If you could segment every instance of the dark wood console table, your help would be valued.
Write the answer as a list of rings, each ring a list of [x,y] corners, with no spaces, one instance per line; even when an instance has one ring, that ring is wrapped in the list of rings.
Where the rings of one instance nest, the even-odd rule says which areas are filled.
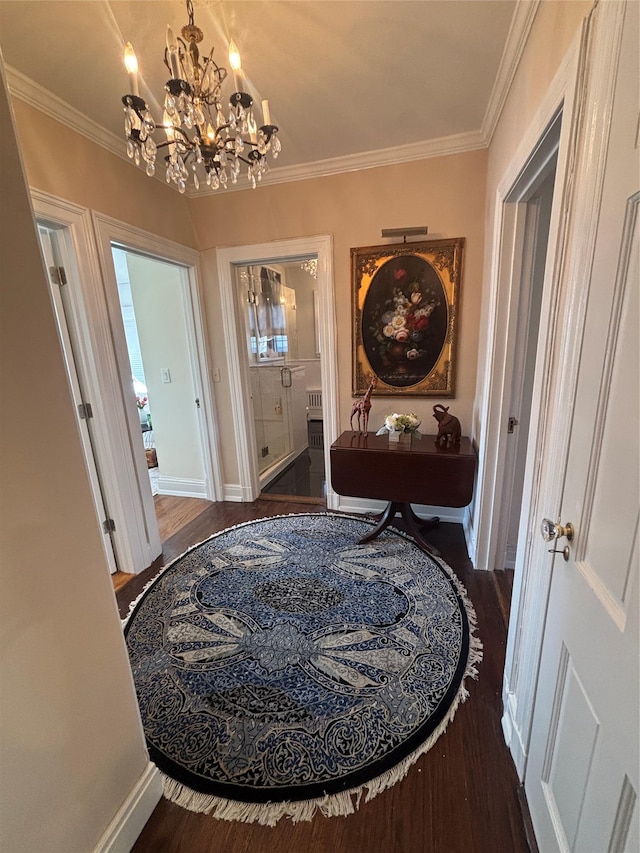
[[[410,446],[389,443],[388,435],[362,434],[345,430],[332,445],[330,450],[332,487],[338,494],[387,501],[387,506],[373,531],[361,539],[360,543],[371,541],[389,526],[396,514],[400,513],[413,537],[422,548],[439,556],[439,552],[423,538],[421,527],[425,524],[413,512],[411,504],[457,507],[467,506],[472,500],[477,457],[468,437],[462,437],[460,446],[442,447],[436,445],[436,435],[422,435],[420,439],[413,437]]]

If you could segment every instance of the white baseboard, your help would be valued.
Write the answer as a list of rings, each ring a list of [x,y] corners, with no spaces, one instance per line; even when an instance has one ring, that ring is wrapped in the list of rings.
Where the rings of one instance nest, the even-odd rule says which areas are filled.
[[[207,498],[206,481],[200,480],[167,476],[160,474],[158,478],[158,493],[162,495],[169,495],[183,497],[188,497]]]
[[[338,507],[339,511],[358,515],[368,513],[379,513],[385,510],[386,502],[340,495]],[[412,509],[419,518],[427,519],[437,515],[442,522],[463,523],[464,508],[454,508],[416,505],[412,505]]]
[[[162,785],[159,772],[155,765],[149,762],[144,772],[118,811],[95,847],[93,853],[129,853],[135,842],[162,796]]]
[[[477,544],[472,522],[473,518],[469,506],[464,509],[463,530],[469,558],[474,568],[476,565],[476,550]]]
[[[243,487],[239,484],[233,484],[225,483],[223,486],[223,500],[231,502],[243,502],[251,500],[246,496]]]
[[[506,744],[510,751],[519,778],[521,782],[524,780],[524,775],[526,767],[527,755],[516,721],[517,700],[515,694],[511,693],[505,685],[503,688],[503,703],[504,711],[501,722]]]

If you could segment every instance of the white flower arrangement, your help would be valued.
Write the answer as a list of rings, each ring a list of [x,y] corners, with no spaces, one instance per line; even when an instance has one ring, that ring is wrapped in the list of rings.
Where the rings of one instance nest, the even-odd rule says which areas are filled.
[[[380,428],[376,434],[381,435],[386,432],[395,433],[409,433],[416,434],[418,438],[420,435],[417,431],[421,423],[417,416],[413,413],[404,414],[398,413],[394,413],[387,416],[384,423],[384,426]]]

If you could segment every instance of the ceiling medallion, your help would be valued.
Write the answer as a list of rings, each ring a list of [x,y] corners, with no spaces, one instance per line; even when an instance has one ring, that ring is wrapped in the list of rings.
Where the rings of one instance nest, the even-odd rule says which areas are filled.
[[[232,39],[229,46],[229,61],[233,74],[234,91],[229,97],[227,113],[223,109],[221,89],[229,73],[213,59],[214,47],[206,57],[201,57],[198,46],[204,37],[202,31],[194,24],[193,0],[185,0],[189,22],[182,29],[180,38],[168,26],[164,62],[172,77],[165,83],[164,114],[161,124],[155,121],[139,91],[137,58],[130,43],[125,46],[125,65],[129,74],[131,92],[123,96],[128,156],[138,165],[145,163],[147,176],[154,176],[158,149],[165,149],[166,179],[184,193],[190,180],[197,191],[203,181],[212,189],[236,184],[244,163],[248,180],[254,188],[268,169],[267,153],[276,159],[281,149],[277,126],[272,123],[268,100],[262,100],[263,124],[258,128],[254,115],[253,99],[245,90],[247,86],[238,51]],[[162,130],[167,138],[157,142],[153,135]]]

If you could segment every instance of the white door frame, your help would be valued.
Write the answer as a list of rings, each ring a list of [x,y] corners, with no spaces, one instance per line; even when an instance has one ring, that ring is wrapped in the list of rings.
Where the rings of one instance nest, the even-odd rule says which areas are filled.
[[[549,458],[542,458],[542,449],[554,444],[546,429],[551,406],[560,406],[563,401],[551,398],[555,388],[554,372],[557,368],[557,345],[566,324],[561,289],[569,227],[568,210],[573,192],[576,141],[582,120],[580,98],[584,69],[579,63],[586,34],[584,25],[563,61],[542,104],[497,189],[490,284],[487,357],[481,381],[485,390],[480,399],[480,422],[486,424],[479,442],[478,498],[474,511],[473,547],[475,568],[494,570],[498,538],[506,453],[504,428],[509,415],[510,387],[508,380],[514,352],[518,305],[517,296],[521,267],[522,208],[510,202],[522,190],[518,183],[535,159],[555,117],[563,111],[541,310],[529,437],[513,591],[513,603],[503,687],[503,730],[521,780],[524,776],[551,575],[552,558],[540,551],[538,531],[540,487],[543,470],[548,470]]]
[[[519,307],[526,219],[526,199],[531,183],[554,155],[547,133],[561,112],[563,117],[558,157],[545,277],[545,291],[549,289],[555,258],[559,250],[562,213],[560,201],[564,196],[570,167],[567,156],[572,121],[574,100],[571,88],[576,72],[577,48],[574,44],[558,71],[546,97],[497,188],[492,242],[486,359],[479,371],[478,421],[484,425],[478,443],[478,474],[470,544],[470,556],[476,569],[491,570],[504,567],[495,565],[500,531],[500,512],[508,446],[506,427],[511,411],[511,371],[517,346],[517,321]],[[553,320],[543,303],[539,344],[545,350],[543,323]],[[530,434],[535,435],[535,406],[540,402],[533,399]]]
[[[496,531],[489,557],[490,565],[493,569],[514,568],[515,550],[508,565],[506,552],[510,522],[520,510],[522,502],[522,490],[515,490],[516,469],[522,466],[527,449],[530,416],[521,414],[525,408],[530,413],[533,370],[536,366],[526,362],[530,352],[530,346],[537,341],[539,320],[531,317],[532,300],[535,295],[540,299],[543,283],[538,277],[537,266],[541,258],[547,256],[549,221],[541,238],[542,205],[539,198],[533,198],[555,169],[562,114],[559,113],[515,188],[505,201],[505,205],[512,205],[511,216],[505,215],[504,243],[510,242],[511,256],[512,301],[510,321],[514,320],[515,328],[508,329],[508,337],[514,351],[507,350],[506,362],[512,366],[505,377],[504,400],[508,413],[501,421],[500,445],[497,449],[498,466],[504,473],[497,484],[493,502],[498,512],[490,520]],[[517,417],[515,429],[509,435],[508,420],[512,417]],[[525,383],[527,383],[528,399],[524,399]],[[551,197],[547,196],[547,204],[551,205]],[[508,220],[513,228],[506,225]]]
[[[259,476],[255,447],[255,440],[247,359],[244,349],[245,343],[244,320],[238,316],[235,280],[233,266],[266,263],[282,263],[315,254],[318,258],[318,287],[324,434],[324,455],[327,478],[327,509],[338,509],[338,498],[330,484],[330,447],[338,435],[337,390],[337,360],[332,238],[323,235],[217,249],[216,254],[231,388],[240,390],[232,395],[232,415],[237,446],[240,488],[243,501],[254,501],[260,493]]]
[[[119,364],[119,384],[125,407],[138,479],[147,517],[155,518],[145,456],[139,439],[139,421],[133,402],[128,353],[117,289],[115,270],[111,250],[114,244],[123,249],[184,267],[187,274],[188,286],[184,291],[187,338],[196,396],[200,401],[198,420],[206,484],[206,498],[213,501],[222,500],[222,480],[217,421],[215,402],[209,381],[209,359],[201,303],[199,264],[200,255],[197,251],[157,236],[94,211],[92,215],[105,288],[105,295],[114,341],[115,354]]]
[[[530,738],[554,558],[539,532],[541,518],[559,519],[571,423],[570,413],[575,395],[582,335],[588,294],[583,282],[589,281],[597,216],[606,151],[590,128],[599,110],[610,109],[615,79],[610,57],[624,11],[618,4],[600,4],[584,21],[571,49],[566,83],[556,185],[560,200],[552,216],[551,235],[557,235],[553,247],[551,241],[544,287],[538,351],[540,355],[534,384],[531,426],[519,537],[513,594],[516,610],[510,622],[503,688],[503,729],[521,780],[525,776]],[[595,83],[587,104],[585,94],[588,79]],[[604,50],[599,45],[611,43]],[[596,42],[600,48],[593,54]]]
[[[81,299],[78,270],[69,228],[48,218],[37,217],[38,231],[43,227],[48,234],[55,233],[55,243],[39,234],[47,271],[47,278],[58,325],[76,417],[76,422],[83,449],[86,467],[92,492],[106,560],[111,574],[118,570],[116,551],[115,531],[111,532],[106,525],[109,514],[101,484],[101,476],[98,470],[98,459],[94,445],[95,441],[93,419],[80,414],[80,409],[89,399],[91,387],[87,374],[80,341],[81,331],[78,314]],[[54,268],[58,268],[57,276],[51,273]],[[61,276],[60,266],[64,271],[64,280]]]
[[[200,418],[208,499],[222,500],[222,481],[215,405],[208,377],[208,354],[201,308],[199,253],[108,217],[37,190],[31,190],[35,216],[64,229],[70,252],[77,265],[77,286],[73,291],[75,317],[80,335],[81,353],[93,399],[95,450],[101,464],[102,482],[110,513],[116,524],[114,538],[119,570],[136,574],[148,567],[161,551],[147,468],[134,406],[124,402],[130,389],[124,390],[113,339],[126,349],[111,250],[111,240],[133,250],[183,266],[187,269],[189,285],[187,322],[191,329],[191,347],[197,393],[201,401]]]
[[[80,347],[79,355],[91,394],[90,399],[94,414],[93,431],[96,455],[100,461],[102,482],[111,517],[115,523],[113,538],[119,570],[130,573],[138,573],[150,565],[159,553],[157,545],[149,539],[141,510],[138,482],[134,475],[129,437],[124,420],[122,398],[119,392],[119,379],[110,334],[110,329],[90,213],[87,209],[32,188],[31,194],[35,217],[64,229],[70,256],[77,266],[72,272],[70,295]]]

